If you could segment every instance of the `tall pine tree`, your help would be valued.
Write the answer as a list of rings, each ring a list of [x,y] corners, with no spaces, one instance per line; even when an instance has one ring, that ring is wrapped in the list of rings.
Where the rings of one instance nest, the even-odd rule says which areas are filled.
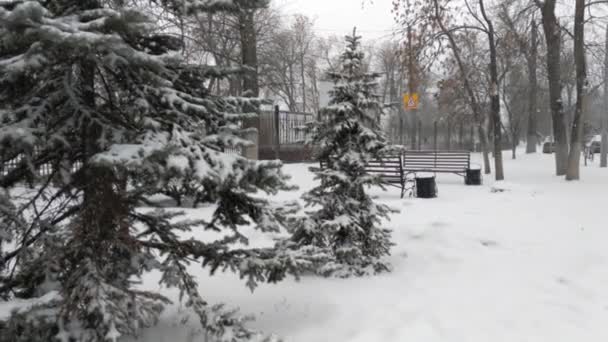
[[[294,232],[293,241],[298,245],[309,245],[330,250],[334,258],[315,270],[321,274],[344,277],[376,273],[389,270],[389,266],[382,258],[389,255],[390,245],[390,231],[381,227],[382,222],[391,211],[387,206],[376,203],[366,190],[373,186],[384,186],[382,179],[366,172],[365,166],[369,161],[378,159],[388,151],[387,142],[378,124],[383,108],[375,91],[379,74],[365,72],[364,67],[364,54],[361,50],[360,38],[354,29],[353,35],[346,37],[346,47],[341,56],[341,71],[326,75],[334,84],[329,105],[322,110],[322,121],[313,125],[312,144],[318,148],[317,159],[325,164],[325,168],[311,168],[320,184],[302,196],[307,205],[316,209],[308,213],[309,217],[300,220],[298,229]]]
[[[275,282],[298,270],[305,261],[299,254],[281,248],[246,248],[247,239],[241,228],[250,225],[263,232],[279,232],[292,207],[268,202],[261,194],[289,189],[278,162],[257,162],[221,152],[226,148],[247,143],[239,138],[238,121],[254,114],[241,112],[243,107],[254,108],[257,100],[213,97],[205,87],[210,77],[224,77],[229,72],[212,67],[184,65],[179,57],[180,42],[160,32],[158,24],[130,2],[94,0],[5,1],[0,6],[0,165],[17,164],[0,172],[0,299],[27,302],[7,320],[0,319],[0,341],[116,341],[120,335],[136,335],[140,329],[154,324],[169,299],[157,292],[140,290],[137,285],[143,274],[153,271],[161,273],[161,286],[178,288],[208,334],[222,341],[248,341],[257,337],[234,312],[206,302],[198,291],[198,284],[188,271],[190,262],[198,262],[212,270],[232,270],[244,278],[252,289],[261,281]],[[173,211],[137,209],[147,200],[147,195],[162,192],[167,179],[195,181],[198,199],[216,205],[212,217],[194,222]],[[217,10],[236,11],[243,6],[261,6],[265,1],[242,0],[154,0],[138,2],[178,15]],[[215,230],[221,237],[213,241],[201,241],[188,237],[201,230]]]

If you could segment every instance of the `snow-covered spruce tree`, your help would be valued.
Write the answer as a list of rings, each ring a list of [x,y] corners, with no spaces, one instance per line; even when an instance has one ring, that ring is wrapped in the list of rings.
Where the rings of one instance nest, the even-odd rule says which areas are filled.
[[[163,287],[177,287],[211,339],[231,342],[261,340],[234,311],[206,303],[189,271],[191,262],[198,262],[213,271],[233,270],[246,280],[251,289],[262,281],[275,282],[296,271],[306,262],[298,253],[279,248],[248,248],[241,228],[247,225],[267,233],[279,231],[292,207],[267,202],[261,195],[289,188],[277,162],[257,162],[220,152],[226,147],[241,144],[235,122],[248,114],[237,114],[244,105],[255,106],[256,100],[213,97],[204,86],[208,77],[221,77],[226,73],[211,66],[193,67],[182,63],[177,52],[181,45],[169,36],[161,35],[156,23],[129,2],[93,0],[48,0],[44,1],[11,1],[0,3],[0,165],[17,162],[16,166],[0,171],[0,299],[21,303],[11,317],[0,317],[0,341],[116,341],[119,336],[136,334],[143,328],[155,324],[164,306],[170,301],[160,293],[143,289],[137,284],[145,272],[160,272]],[[149,194],[161,192],[165,179],[187,177],[197,180],[199,200],[217,204],[210,218],[191,222],[173,211],[137,209]],[[182,16],[197,11],[238,10],[240,6],[259,6],[261,1],[234,0],[162,1],[136,2],[139,6],[149,3]],[[219,237],[213,241],[200,241],[190,237],[198,230],[215,230]],[[42,167],[52,172],[39,172]]]
[[[298,245],[309,245],[332,250],[334,258],[316,270],[321,274],[343,277],[376,273],[389,270],[390,266],[382,258],[390,254],[390,230],[380,227],[382,219],[387,219],[391,210],[387,206],[378,204],[365,191],[372,186],[384,186],[382,179],[366,172],[365,166],[369,161],[380,158],[389,148],[378,123],[384,108],[375,92],[379,75],[363,71],[364,55],[360,48],[360,38],[354,30],[352,36],[346,36],[347,47],[341,56],[341,71],[327,75],[334,84],[329,105],[323,109],[321,122],[313,124],[312,144],[318,149],[317,159],[326,163],[323,169],[311,168],[320,184],[305,194],[303,198],[307,206],[313,208],[308,217],[300,220],[299,225],[293,236],[293,241]]]

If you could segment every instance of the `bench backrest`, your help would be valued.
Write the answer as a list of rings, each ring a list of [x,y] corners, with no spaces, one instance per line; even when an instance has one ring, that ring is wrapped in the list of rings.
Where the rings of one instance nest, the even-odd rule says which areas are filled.
[[[370,161],[365,167],[365,171],[370,174],[375,175],[379,175],[385,182],[395,184],[401,184],[403,181],[403,159],[401,155],[390,155],[380,158],[382,159]],[[321,169],[324,169],[327,165],[325,161],[320,162]]]
[[[405,151],[403,155],[404,171],[434,172],[459,173],[465,171],[470,168],[470,153],[467,151]]]

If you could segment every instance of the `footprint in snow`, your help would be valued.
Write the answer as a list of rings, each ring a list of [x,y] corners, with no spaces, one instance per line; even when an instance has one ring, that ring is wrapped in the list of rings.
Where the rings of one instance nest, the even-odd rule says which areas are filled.
[[[424,232],[419,234],[409,234],[410,239],[415,240],[422,240],[425,236]]]
[[[498,246],[498,243],[496,241],[488,240],[480,240],[480,243],[485,247],[494,247]]]
[[[434,221],[436,222],[431,223],[431,226],[435,228],[441,228],[448,227],[449,225],[448,223],[439,221]]]

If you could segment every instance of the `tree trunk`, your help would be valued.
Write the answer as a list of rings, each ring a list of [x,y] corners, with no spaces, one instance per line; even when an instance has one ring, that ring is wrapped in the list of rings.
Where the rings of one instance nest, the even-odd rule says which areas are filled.
[[[316,114],[319,115],[320,110],[319,97],[319,92],[317,82],[317,68],[316,63],[313,59],[311,67],[311,73],[312,81],[311,79],[313,94],[313,109]]]
[[[404,122],[406,114],[404,106],[406,105],[402,102],[399,107],[399,143],[402,147],[406,145],[405,130],[405,126]],[[399,77],[398,90],[395,86],[396,91],[395,95],[399,94],[403,94],[403,67],[401,67],[402,72],[399,73]]]
[[[606,40],[605,44],[606,48],[605,52],[604,71],[604,105],[603,112],[601,115],[601,131],[602,137],[601,142],[600,163],[600,167],[604,168],[608,167],[608,27],[606,30]]]
[[[516,152],[518,144],[518,141],[514,135],[512,138],[512,159],[515,160],[516,160],[517,156]]]
[[[504,175],[502,151],[502,126],[500,112],[500,102],[499,83],[498,70],[497,55],[495,39],[495,33],[493,23],[487,15],[485,9],[483,0],[479,0],[479,4],[481,12],[488,26],[488,35],[490,51],[490,73],[491,83],[490,90],[491,112],[493,127],[494,153],[495,169],[495,180],[504,180]]]
[[[556,0],[545,0],[541,8],[543,25],[547,48],[547,67],[549,86],[549,94],[552,117],[553,133],[556,145],[555,157],[556,165],[556,173],[558,176],[565,175],[567,171],[568,145],[567,131],[561,96],[562,91],[561,74],[561,30],[557,18],[555,14]]]
[[[259,96],[258,71],[257,48],[257,40],[255,27],[254,14],[254,10],[241,10],[239,13],[239,29],[241,45],[242,64],[246,69],[243,76],[243,87],[244,95],[254,97]]]
[[[605,169],[608,165],[608,160],[607,156],[608,152],[608,131],[606,128],[607,123],[604,120],[604,126],[602,131],[601,140],[601,150],[600,167]]]
[[[305,57],[303,53],[300,57],[301,74],[302,98],[302,111],[305,112],[307,111],[307,107],[306,88],[305,65],[304,60]]]
[[[568,166],[566,180],[580,180],[580,161],[583,144],[583,131],[584,105],[587,88],[587,77],[584,41],[585,0],[576,0],[575,14],[574,41],[575,46],[574,51],[576,70],[576,107],[575,114],[573,119],[571,137],[570,152],[568,160]]]
[[[243,9],[239,13],[239,30],[241,45],[241,51],[242,63],[245,69],[243,76],[243,86],[242,84],[243,95],[247,97],[259,97],[258,71],[257,48],[257,41],[254,18],[255,14],[254,10]],[[244,154],[246,158],[258,160],[258,138],[257,133],[249,133],[246,139],[252,141],[254,145],[244,148]],[[243,120],[243,128],[254,128],[259,131],[259,119],[257,116],[254,118],[250,118]],[[242,108],[246,112],[258,112],[260,108],[246,108]]]
[[[483,157],[484,167],[484,174],[491,174],[491,169],[490,158],[486,133],[482,123],[481,123],[479,124],[478,125],[478,133],[480,142],[480,146]]]
[[[458,141],[459,147],[457,147],[461,150],[464,150],[464,127],[463,122],[460,122],[459,124]]]
[[[487,113],[488,119],[487,118],[486,133],[486,142],[489,146],[493,145],[493,129],[494,131],[493,116],[489,113]],[[492,147],[491,150],[488,146],[488,151],[491,155],[493,159],[494,156],[494,150]]]
[[[288,106],[291,112],[299,112],[300,110],[298,106],[297,95],[294,66],[293,64],[289,64],[288,68],[289,78],[289,82],[287,85],[288,91],[286,91],[288,99]]]
[[[412,38],[413,40],[411,27],[408,27],[408,77],[409,75],[408,84],[408,90],[411,97],[415,92],[416,94],[417,88],[416,69],[415,64],[413,47]],[[416,124],[418,120],[417,110],[411,110],[411,118],[412,122],[411,133],[411,145],[413,150],[416,145],[416,140],[421,138],[419,135],[417,138],[416,129]]]
[[[436,121],[434,121],[433,128],[433,150],[437,151],[438,149],[438,122]]]
[[[113,169],[105,165],[97,165],[90,162],[93,156],[102,151],[99,141],[102,135],[103,129],[97,122],[85,115],[82,121],[81,134],[83,153],[83,166],[75,177],[79,177],[77,183],[81,186],[83,191],[81,215],[75,220],[74,231],[74,239],[70,242],[78,245],[75,256],[71,261],[74,268],[88,261],[101,263],[109,261],[123,260],[131,258],[129,250],[117,247],[117,243],[129,242],[129,228],[128,217],[129,207],[122,192],[125,188],[125,181],[119,179]],[[82,99],[85,104],[94,111],[96,99],[95,88],[95,63],[86,61],[80,64],[80,79],[82,83]],[[108,275],[118,282],[127,282],[130,274],[116,270],[109,270]]]
[[[452,130],[452,122],[448,117],[447,124],[447,138],[446,147],[448,151],[451,151]]]
[[[476,126],[472,125],[470,127],[470,146],[469,146],[472,152],[477,152],[477,150],[475,144],[475,127]]]
[[[417,125],[418,129],[417,134],[418,137],[417,142],[417,148],[418,150],[422,150],[422,141],[423,137],[422,130],[422,121],[420,120],[418,120]]]
[[[531,25],[531,40],[529,52],[527,60],[529,83],[528,96],[529,94],[528,103],[528,122],[527,139],[526,154],[537,153],[538,138],[537,133],[538,129],[537,106],[538,82],[537,76],[538,40],[538,32],[535,20],[532,20]]]

